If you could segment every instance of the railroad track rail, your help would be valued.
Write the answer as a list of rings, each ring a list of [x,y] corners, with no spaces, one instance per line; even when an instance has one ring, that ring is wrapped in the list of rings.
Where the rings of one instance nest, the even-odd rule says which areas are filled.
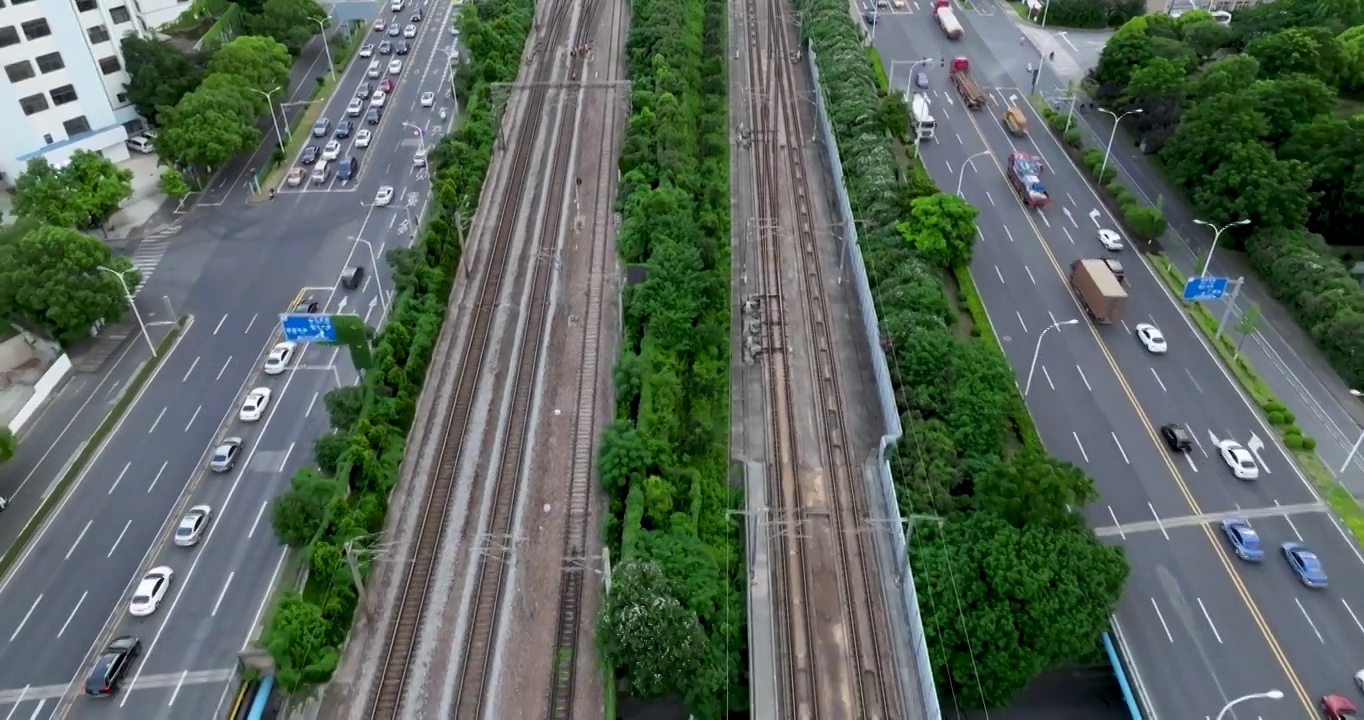
[[[785,0],[746,0],[750,101],[759,217],[754,227],[760,250],[760,301],[766,322],[765,361],[771,456],[767,481],[774,508],[774,609],[777,617],[778,661],[784,666],[779,681],[780,715],[804,720],[850,717],[887,720],[905,717],[884,610],[873,538],[865,531],[869,506],[864,483],[848,444],[831,321],[817,244],[812,178],[804,154],[797,79],[799,47],[794,41]],[[792,383],[808,378],[813,390],[813,407],[800,407]],[[801,427],[813,428],[818,438],[801,437]],[[805,347],[792,347],[795,336],[803,337]]]
[[[373,720],[410,716],[405,704],[421,621],[431,595],[430,581],[437,574],[436,561],[448,527],[447,519],[456,488],[456,471],[463,459],[463,438],[472,414],[475,388],[492,358],[488,352],[498,297],[508,276],[507,266],[518,214],[512,210],[533,178],[535,140],[550,90],[554,60],[551,44],[564,35],[570,16],[571,0],[556,0],[536,46],[536,63],[520,129],[512,146],[511,165],[504,203],[489,246],[488,261],[479,281],[471,328],[461,355],[448,360],[456,363],[452,409],[447,418],[436,471],[427,490],[411,559],[407,564],[395,624],[386,644],[377,689],[369,701],[367,716]],[[511,434],[505,456],[513,466],[499,478],[494,527],[500,522],[509,527],[535,365],[539,351],[539,329],[543,326],[549,277],[543,262],[536,262],[528,337],[536,338],[532,349],[522,354],[516,376]],[[469,706],[477,708],[483,703],[482,687],[496,623],[496,599],[506,575],[500,561],[491,573],[487,561],[480,561],[478,591],[470,639],[461,670],[460,718],[477,718],[462,711]],[[471,682],[479,687],[477,699],[465,692]],[[513,497],[504,501],[504,490]],[[470,671],[471,660],[479,667]]]

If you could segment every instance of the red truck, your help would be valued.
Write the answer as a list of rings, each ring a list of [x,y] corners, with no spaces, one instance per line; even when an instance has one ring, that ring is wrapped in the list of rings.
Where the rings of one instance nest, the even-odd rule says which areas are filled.
[[[1040,177],[1044,167],[1044,161],[1039,157],[1019,152],[1013,152],[1008,157],[1007,167],[1009,180],[1023,201],[1030,207],[1042,208],[1048,205],[1050,201],[1049,195]]]
[[[988,99],[971,73],[969,61],[966,57],[955,57],[952,62],[950,72],[950,78],[957,89],[965,105],[972,110],[978,110],[984,107]]]

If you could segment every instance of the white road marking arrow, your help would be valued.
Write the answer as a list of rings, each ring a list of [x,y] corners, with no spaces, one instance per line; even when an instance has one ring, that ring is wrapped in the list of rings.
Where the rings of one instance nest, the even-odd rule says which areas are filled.
[[[338,302],[337,309],[337,313],[340,313],[347,306],[348,297],[343,295]]]
[[[1220,447],[1221,441],[1210,429],[1208,433],[1211,442],[1214,447]]]
[[[1101,227],[1100,222],[1099,224],[1100,211],[1096,209],[1092,209],[1089,213],[1090,219],[1095,223],[1096,227]]]
[[[1261,456],[1261,452],[1265,447],[1264,442],[1256,435],[1252,433],[1247,443],[1247,447],[1255,456],[1261,468],[1268,474],[1272,474]]]
[[[369,299],[368,307],[371,311],[377,304],[379,299],[378,296],[374,296]]]

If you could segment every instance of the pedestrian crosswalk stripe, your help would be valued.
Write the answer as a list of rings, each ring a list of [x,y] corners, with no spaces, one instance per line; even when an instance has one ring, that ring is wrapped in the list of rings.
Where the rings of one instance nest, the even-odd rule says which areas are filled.
[[[130,258],[132,265],[141,272],[141,281],[134,295],[138,294],[147,284],[169,247],[171,241],[180,229],[178,224],[171,224],[148,235],[142,240]]]

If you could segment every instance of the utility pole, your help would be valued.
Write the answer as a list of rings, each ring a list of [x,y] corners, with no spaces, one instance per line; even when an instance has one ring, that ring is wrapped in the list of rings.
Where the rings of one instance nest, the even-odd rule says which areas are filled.
[[[1214,339],[1220,339],[1233,308],[1239,295],[1240,289],[1244,281],[1243,276],[1228,282],[1232,289],[1231,293],[1227,301],[1225,310],[1218,324]]]

